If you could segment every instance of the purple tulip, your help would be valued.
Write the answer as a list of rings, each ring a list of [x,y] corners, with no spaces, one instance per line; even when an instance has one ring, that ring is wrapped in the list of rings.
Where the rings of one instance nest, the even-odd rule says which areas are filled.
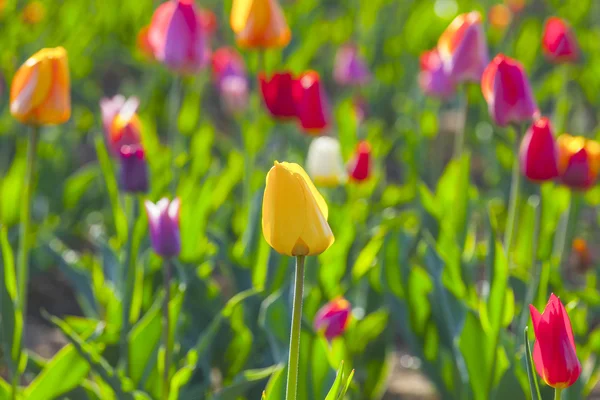
[[[364,60],[360,56],[357,49],[354,45],[348,44],[341,47],[336,54],[334,70],[334,78],[337,83],[341,85],[363,85],[368,83],[371,79],[371,74]]]
[[[162,257],[166,258],[178,256],[180,252],[181,244],[179,222],[180,199],[176,198],[170,202],[166,197],[155,204],[149,201],[144,201],[149,223],[151,242],[155,252]]]
[[[121,147],[120,152],[121,163],[120,176],[120,184],[123,191],[130,193],[143,193],[148,191],[148,169],[143,148],[138,145],[126,145]]]

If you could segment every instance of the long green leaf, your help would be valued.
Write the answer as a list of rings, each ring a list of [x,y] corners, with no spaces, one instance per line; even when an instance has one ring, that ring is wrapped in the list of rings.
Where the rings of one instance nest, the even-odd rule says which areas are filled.
[[[527,370],[532,399],[533,400],[541,400],[541,398],[539,386],[536,373],[534,371],[533,361],[528,336],[528,327],[525,327],[524,332],[524,337],[526,349],[526,353],[525,358],[526,358]]]
[[[22,315],[16,306],[16,291],[17,291],[14,255],[8,239],[7,227],[3,225],[0,230],[0,238],[2,253],[2,260],[0,274],[0,308],[1,312],[0,319],[1,339],[2,337],[1,349],[5,359],[11,372],[14,373],[16,369],[17,348],[13,349],[15,335],[20,333],[20,329],[22,329]]]

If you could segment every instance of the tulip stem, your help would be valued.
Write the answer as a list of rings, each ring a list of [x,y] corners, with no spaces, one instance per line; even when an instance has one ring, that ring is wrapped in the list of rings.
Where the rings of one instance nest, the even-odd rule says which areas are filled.
[[[514,236],[514,232],[516,228],[517,212],[520,188],[521,186],[521,173],[519,164],[518,149],[520,137],[520,127],[515,125],[514,129],[516,134],[515,137],[515,147],[511,181],[509,204],[506,227],[504,241],[506,255],[509,255],[511,249]]]
[[[18,289],[17,298],[17,312],[21,312],[22,324],[22,329],[19,336],[14,338],[17,342],[17,350],[15,362],[15,369],[12,384],[12,396],[14,400],[17,396],[17,390],[20,380],[21,371],[20,360],[22,356],[23,346],[23,341],[26,326],[25,322],[27,310],[27,287],[29,267],[29,245],[32,241],[30,230],[32,201],[32,193],[35,170],[35,166],[40,128],[35,125],[31,127],[28,143],[26,172],[24,182],[22,198],[21,217],[20,235],[18,255],[17,278]]]
[[[555,389],[554,400],[560,400],[561,398],[562,389],[557,388]]]
[[[168,104],[169,106],[168,110],[169,116],[168,125],[167,140],[172,156],[171,165],[172,169],[171,171],[172,175],[171,184],[171,192],[175,192],[177,187],[176,180],[176,159],[178,155],[178,144],[179,140],[178,129],[178,119],[180,107],[182,82],[180,77],[175,76],[172,81],[169,96]]]
[[[456,119],[457,119],[455,136],[454,149],[454,158],[457,159],[461,157],[465,147],[465,133],[466,123],[468,114],[469,104],[468,91],[468,87],[466,84],[462,86],[463,92],[463,99],[462,103],[459,107],[459,110]]]
[[[164,354],[163,373],[163,399],[165,400],[169,399],[170,384],[169,377],[171,350],[169,341],[170,337],[170,315],[169,311],[171,276],[171,259],[167,257],[164,261],[164,268],[163,266],[164,277],[165,295],[163,307],[163,329],[162,336]]]
[[[303,295],[304,277],[304,266],[305,256],[296,256],[295,282],[292,317],[290,343],[288,365],[287,383],[286,390],[286,400],[296,400],[297,394],[297,385],[299,365],[300,339]]]
[[[570,202],[561,222],[561,228],[559,231],[559,238],[557,250],[561,252],[558,257],[558,267],[561,268],[564,261],[569,259],[571,251],[572,242],[575,235],[576,223],[579,218],[583,197],[581,193],[572,190],[570,194],[571,195]]]

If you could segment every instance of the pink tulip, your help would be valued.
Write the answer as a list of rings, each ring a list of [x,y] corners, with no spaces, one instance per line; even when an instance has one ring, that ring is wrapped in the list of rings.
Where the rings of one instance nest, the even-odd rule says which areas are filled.
[[[522,140],[519,153],[521,170],[524,176],[533,181],[537,182],[551,180],[558,176],[558,148],[548,118],[544,117],[534,122],[525,135]]]
[[[371,79],[371,75],[365,61],[359,55],[357,47],[353,45],[348,44],[341,47],[338,51],[336,55],[334,67],[334,80],[340,85],[363,85],[368,83]]]
[[[455,92],[455,84],[445,70],[442,62],[436,49],[432,49],[421,54],[420,62],[419,84],[423,92],[428,95],[436,97],[445,98],[452,96]]]
[[[324,331],[325,336],[329,341],[343,334],[347,327],[350,319],[351,311],[350,303],[344,297],[338,297],[323,306],[316,314],[314,322],[314,327],[316,331]]]

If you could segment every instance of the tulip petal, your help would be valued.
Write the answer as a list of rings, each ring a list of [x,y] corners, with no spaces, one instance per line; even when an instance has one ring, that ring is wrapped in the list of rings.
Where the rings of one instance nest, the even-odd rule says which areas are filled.
[[[576,347],[573,334],[571,323],[565,308],[563,304],[557,299],[558,303],[559,313],[562,318],[567,336],[572,347],[575,349]]]
[[[334,242],[334,237],[325,217],[321,210],[315,197],[310,195],[311,191],[306,180],[302,177],[298,175],[298,180],[304,187],[305,192],[306,208],[305,225],[300,237],[308,250],[308,255],[319,254],[325,251]]]
[[[167,29],[165,37],[165,44],[163,61],[168,65],[174,68],[182,68],[185,64],[189,47],[192,42],[192,38],[188,27],[186,19],[180,7],[176,7],[174,11]]]
[[[11,113],[16,116],[24,116],[31,110],[32,106],[31,100],[35,91],[39,75],[37,66],[27,69],[22,68],[18,70],[14,78],[11,89],[11,101],[10,105]]]
[[[317,205],[321,213],[327,221],[328,217],[328,208],[327,204],[324,199],[315,186],[305,171],[298,164],[283,162],[286,168],[287,168],[294,173],[300,175],[303,179],[303,181],[307,186],[316,202]]]
[[[179,222],[179,218],[181,202],[180,198],[175,198],[170,204],[168,208],[168,216],[170,220],[178,223]]]
[[[249,15],[253,2],[253,0],[233,0],[232,8],[230,16],[230,24],[232,29],[234,33],[238,33],[243,30],[245,26],[248,19]]]
[[[292,167],[294,164],[276,162],[267,175],[262,211],[263,212],[262,223],[263,234],[269,245],[282,254],[292,255],[293,250],[304,228],[306,215],[304,210],[307,206],[305,193]]]
[[[38,123],[62,123],[67,121],[70,117],[71,112],[70,89],[70,82],[66,55],[65,57],[57,58],[48,61],[52,68],[52,78],[50,78],[52,86],[42,106],[36,111]]]
[[[544,365],[541,348],[540,345],[539,340],[536,340],[534,344],[533,354],[532,355],[535,367],[538,374],[543,378],[546,376],[545,371]]]

